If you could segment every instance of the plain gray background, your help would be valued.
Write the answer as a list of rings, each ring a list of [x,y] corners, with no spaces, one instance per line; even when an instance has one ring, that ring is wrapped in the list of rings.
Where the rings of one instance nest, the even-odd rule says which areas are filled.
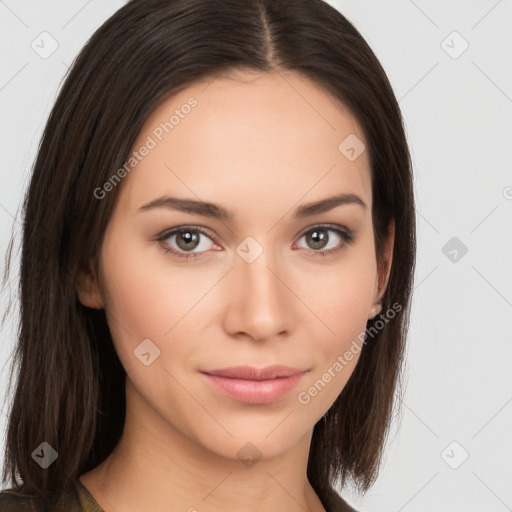
[[[461,511],[512,511],[512,335],[512,164],[512,1],[341,0],[329,2],[352,21],[372,47],[387,72],[403,112],[414,162],[418,228],[418,261],[406,366],[407,384],[400,428],[393,425],[378,482],[363,499],[344,489],[343,495],[361,512]],[[109,16],[125,3],[121,0],[0,0],[0,33],[2,58],[0,72],[1,143],[0,160],[0,242],[3,257],[13,228],[20,235],[21,221],[18,212],[42,131],[66,70],[89,37]],[[17,314],[15,310],[0,335],[0,391],[5,392],[11,352],[15,341]],[[59,47],[45,59],[31,47],[47,31]],[[0,430],[4,441],[7,408],[5,403],[0,418]],[[15,252],[15,270],[11,277],[11,291],[15,291],[18,256]],[[1,295],[0,312],[4,312],[10,293]],[[51,38],[45,46],[51,50]]]

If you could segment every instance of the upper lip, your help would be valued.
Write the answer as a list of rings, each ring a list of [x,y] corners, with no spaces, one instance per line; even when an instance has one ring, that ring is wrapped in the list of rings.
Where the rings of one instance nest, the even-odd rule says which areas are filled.
[[[234,378],[250,380],[258,380],[256,381],[294,376],[305,372],[306,370],[280,365],[272,365],[260,369],[249,366],[238,366],[206,371],[202,372],[214,376],[220,376],[230,378]]]

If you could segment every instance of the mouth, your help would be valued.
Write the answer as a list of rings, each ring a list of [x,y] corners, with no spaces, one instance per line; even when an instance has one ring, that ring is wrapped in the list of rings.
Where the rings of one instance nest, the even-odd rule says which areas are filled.
[[[248,366],[242,366],[211,370],[201,372],[213,387],[229,397],[240,402],[250,404],[268,404],[276,401],[292,390],[309,370],[305,370],[279,365],[275,365],[260,369]]]

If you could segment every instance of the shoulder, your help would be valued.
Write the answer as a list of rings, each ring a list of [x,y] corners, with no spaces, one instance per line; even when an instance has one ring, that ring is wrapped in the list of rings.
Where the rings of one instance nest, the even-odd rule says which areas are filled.
[[[18,489],[13,488],[11,489],[7,489],[0,491],[0,512],[41,512],[45,511],[44,503],[39,498],[21,493]]]
[[[84,509],[81,504],[75,487],[72,487],[64,492],[55,495],[50,501],[49,507],[45,504],[41,496],[33,495],[28,495],[21,489],[11,488],[0,491],[0,512],[82,512],[90,509]]]

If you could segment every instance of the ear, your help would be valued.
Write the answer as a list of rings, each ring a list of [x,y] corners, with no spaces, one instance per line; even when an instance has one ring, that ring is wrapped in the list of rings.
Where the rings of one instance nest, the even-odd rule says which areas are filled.
[[[95,309],[100,309],[104,308],[104,304],[97,276],[93,268],[92,264],[88,264],[88,266],[80,269],[75,280],[75,290],[80,301],[84,306]]]
[[[392,264],[395,233],[395,224],[393,219],[389,225],[387,234],[382,251],[382,257],[378,262],[378,266],[377,279],[375,285],[375,293],[374,304],[370,310],[368,318],[371,319],[381,312],[382,308],[381,301],[387,287],[389,279]]]

